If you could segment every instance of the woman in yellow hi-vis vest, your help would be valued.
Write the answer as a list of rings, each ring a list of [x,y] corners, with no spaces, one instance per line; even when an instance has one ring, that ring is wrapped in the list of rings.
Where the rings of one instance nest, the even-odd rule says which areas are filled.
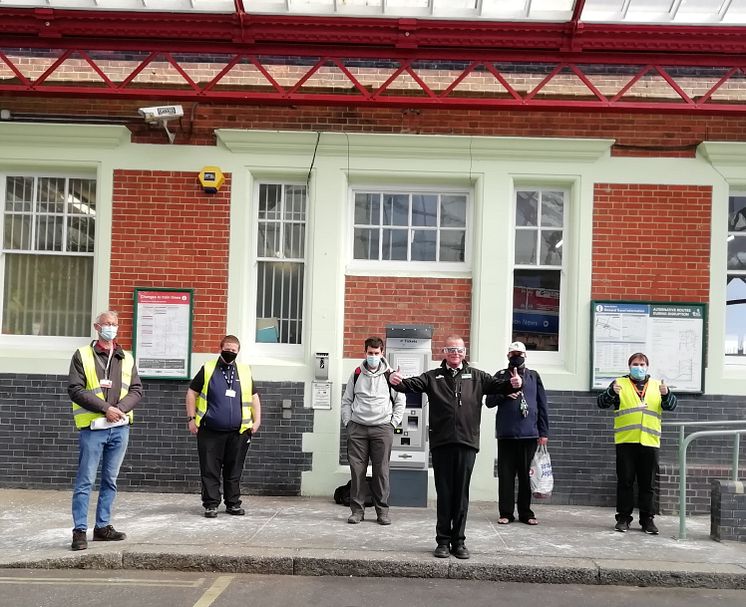
[[[186,395],[186,412],[189,431],[196,434],[200,467],[202,496],[205,518],[216,518],[221,500],[221,478],[226,512],[232,515],[245,515],[245,510],[241,508],[240,481],[242,472],[252,435],[258,431],[261,423],[261,408],[259,396],[255,391],[250,366],[235,362],[241,346],[238,338],[228,334],[221,340],[219,358],[208,362],[200,370],[192,381]]]
[[[629,374],[614,380],[605,391],[598,395],[597,402],[600,408],[614,408],[616,412],[614,425],[616,450],[617,498],[616,531],[626,532],[630,526],[634,504],[634,484],[637,479],[638,493],[639,522],[643,531],[649,534],[658,534],[658,529],[654,522],[655,478],[658,468],[658,457],[660,445],[662,410],[674,410],[678,401],[663,381],[653,380],[648,373],[649,361],[644,353],[635,353],[628,360]]]

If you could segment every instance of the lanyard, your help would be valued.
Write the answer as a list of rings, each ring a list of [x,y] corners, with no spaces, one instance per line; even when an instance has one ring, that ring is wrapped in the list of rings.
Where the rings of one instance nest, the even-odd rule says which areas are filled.
[[[635,391],[636,392],[641,403],[645,403],[645,396],[648,386],[648,382],[646,382],[642,390],[639,390],[636,385],[634,381],[632,381],[632,384]]]
[[[231,373],[227,374],[225,366],[221,366],[221,372],[226,382],[229,389],[232,389],[236,373],[235,365],[231,365],[228,367]]]
[[[109,378],[110,366],[113,355],[114,350],[113,346],[108,352],[107,362],[105,368],[98,355],[94,355],[94,359],[104,371],[104,379],[108,380]]]

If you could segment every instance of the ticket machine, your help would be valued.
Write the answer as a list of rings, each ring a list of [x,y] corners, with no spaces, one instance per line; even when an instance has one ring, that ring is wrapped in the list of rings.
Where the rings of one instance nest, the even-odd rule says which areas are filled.
[[[406,404],[402,422],[395,430],[390,464],[391,506],[427,506],[428,463],[429,459],[427,413],[427,395],[406,392]],[[386,327],[386,356],[391,367],[398,369],[404,377],[416,376],[428,370],[432,365],[432,327],[428,325],[391,325]]]

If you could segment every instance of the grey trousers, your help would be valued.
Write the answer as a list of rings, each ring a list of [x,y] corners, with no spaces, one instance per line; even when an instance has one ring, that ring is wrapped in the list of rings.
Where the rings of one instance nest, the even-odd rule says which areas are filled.
[[[347,451],[351,474],[350,508],[353,513],[364,513],[365,497],[367,493],[366,473],[369,460],[372,466],[372,477],[371,490],[376,511],[379,515],[388,513],[389,507],[388,502],[390,493],[389,474],[389,464],[393,440],[393,426],[389,423],[377,426],[366,426],[350,421],[347,425]]]

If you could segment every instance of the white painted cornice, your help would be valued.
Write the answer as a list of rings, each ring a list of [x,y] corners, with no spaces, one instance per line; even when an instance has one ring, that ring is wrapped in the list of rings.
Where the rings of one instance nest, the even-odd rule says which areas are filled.
[[[85,147],[111,149],[130,143],[131,133],[125,126],[117,125],[61,124],[38,123],[0,122],[0,146],[19,146],[80,148]]]

